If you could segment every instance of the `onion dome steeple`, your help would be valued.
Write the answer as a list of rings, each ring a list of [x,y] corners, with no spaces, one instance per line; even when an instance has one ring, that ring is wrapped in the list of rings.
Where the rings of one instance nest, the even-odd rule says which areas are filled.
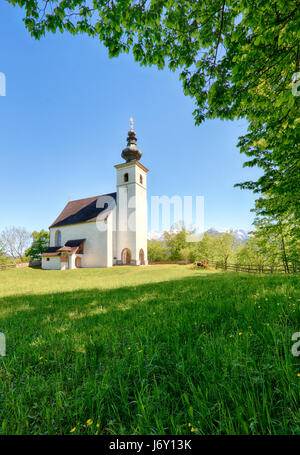
[[[129,132],[128,131],[127,143],[127,147],[123,149],[122,154],[121,153],[122,158],[126,160],[126,162],[129,162],[133,160],[140,160],[142,153],[137,147],[136,144],[137,140],[135,131],[133,129],[133,120],[134,119],[130,118],[130,124],[131,128]]]

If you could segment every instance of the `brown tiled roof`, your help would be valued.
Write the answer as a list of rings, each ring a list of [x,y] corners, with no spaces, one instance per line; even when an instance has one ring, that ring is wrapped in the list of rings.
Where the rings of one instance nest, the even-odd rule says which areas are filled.
[[[60,247],[59,250],[61,252],[67,252],[71,254],[76,253],[79,251],[85,241],[85,239],[79,239],[77,240],[70,240],[66,242],[64,246]]]
[[[54,247],[49,247],[43,252],[46,253],[54,253],[58,251],[60,247],[56,246]]]
[[[68,203],[58,217],[52,224],[50,228],[61,226],[74,224],[92,221],[96,220],[99,214],[108,209],[105,207],[101,208],[97,206],[97,201],[104,197],[111,196],[116,202],[116,193],[110,193],[108,194],[102,195],[68,202]],[[107,214],[111,213],[109,211]]]
[[[66,244],[60,247],[58,246],[52,247],[48,247],[42,254],[42,256],[48,257],[49,256],[60,256],[62,252],[66,252],[72,254],[77,252],[83,244],[85,241],[85,239],[78,239],[74,240],[70,240],[65,243]]]
[[[56,256],[60,255],[60,252],[58,251],[60,247],[48,247],[42,254],[42,256]]]

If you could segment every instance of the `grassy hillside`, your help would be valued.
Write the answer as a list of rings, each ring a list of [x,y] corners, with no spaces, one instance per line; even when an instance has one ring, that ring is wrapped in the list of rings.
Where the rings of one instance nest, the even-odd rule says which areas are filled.
[[[257,434],[300,433],[299,389],[300,373],[299,359],[291,355],[292,334],[300,329],[299,297],[296,293],[297,276],[255,276],[232,273],[217,273],[194,270],[191,266],[163,265],[142,268],[124,267],[109,269],[82,269],[61,272],[27,269],[0,272],[0,329],[6,334],[7,356],[0,359],[0,433],[67,434],[72,430],[74,434],[169,434],[233,434],[250,433]]]

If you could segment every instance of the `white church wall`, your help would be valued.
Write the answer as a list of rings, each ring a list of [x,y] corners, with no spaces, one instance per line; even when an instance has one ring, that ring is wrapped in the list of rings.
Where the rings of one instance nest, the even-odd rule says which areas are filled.
[[[55,236],[55,232],[58,228],[61,232],[62,245],[66,243],[69,240],[86,239],[84,246],[84,253],[82,259],[82,267],[106,267],[112,265],[112,248],[111,221],[109,215],[108,222],[104,221],[100,222],[104,230],[100,231],[97,229],[96,222],[90,222],[73,225],[59,227],[50,229],[50,238],[52,242],[51,246],[55,246],[54,242]]]
[[[137,165],[135,165],[135,170],[134,168],[135,174],[135,181],[138,185],[146,190],[147,186],[147,173],[142,168]],[[142,183],[140,180],[140,176],[142,176]]]
[[[115,207],[115,208],[112,212],[110,218],[111,218],[112,238],[112,265],[116,265],[117,263],[117,207]]]
[[[71,254],[73,255],[69,255],[68,262],[68,267],[69,269],[73,269],[76,268],[75,263],[75,258],[76,258],[75,254]]]
[[[122,167],[117,168],[117,186],[119,186],[128,183],[126,182],[124,182],[124,174],[128,173],[128,182],[134,182],[136,181],[135,178],[136,180],[135,164],[123,163],[125,164],[120,166]]]
[[[127,204],[131,197],[134,193],[134,185],[130,184],[124,186],[118,187],[117,227],[117,257],[118,261],[121,261],[121,256],[123,249],[127,248],[130,249],[131,255],[131,259],[135,261],[136,254],[135,253],[135,232],[129,229],[128,223],[130,223],[131,229],[135,229],[135,212],[134,208],[128,208]]]
[[[136,211],[136,228],[137,226],[136,235],[136,249],[137,259],[139,262],[139,254],[141,248],[144,252],[144,258],[146,265],[147,263],[147,227],[148,222],[147,217],[147,201],[145,188],[137,187],[136,192],[136,202],[137,206]]]
[[[118,261],[121,261],[121,255],[124,248],[130,248],[132,263],[139,264],[139,251],[143,248],[145,263],[147,263],[147,197],[146,188],[147,180],[146,171],[134,162],[118,167],[117,167],[117,188],[118,200],[117,223],[118,228],[117,237],[117,255]],[[124,231],[124,219],[129,223],[128,229]],[[128,182],[124,182],[124,175],[128,173]],[[121,200],[127,200],[129,206],[127,207]],[[139,178],[142,177],[142,182]]]
[[[60,270],[61,268],[60,257],[58,256],[53,256],[53,257],[46,258],[48,257],[42,257],[42,269],[49,270]],[[50,260],[47,260],[48,259]]]
[[[55,243],[55,233],[56,229],[50,229],[49,232],[49,246],[52,247],[56,246]]]
[[[106,235],[106,246],[107,250],[106,252],[107,262],[106,266],[110,268],[113,264],[113,218],[112,214],[107,218],[106,223],[106,228],[107,226]]]

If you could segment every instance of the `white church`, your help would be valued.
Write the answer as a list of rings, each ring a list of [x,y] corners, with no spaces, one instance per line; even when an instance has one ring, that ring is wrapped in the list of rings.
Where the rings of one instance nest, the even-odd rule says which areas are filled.
[[[48,269],[63,270],[84,267],[110,267],[114,265],[147,265],[147,169],[139,161],[143,153],[136,146],[136,134],[133,128],[133,123],[131,118],[131,127],[127,139],[127,147],[123,150],[121,155],[125,162],[114,166],[116,170],[116,192],[70,201],[49,228],[50,234],[50,246],[42,255],[42,269]]]

